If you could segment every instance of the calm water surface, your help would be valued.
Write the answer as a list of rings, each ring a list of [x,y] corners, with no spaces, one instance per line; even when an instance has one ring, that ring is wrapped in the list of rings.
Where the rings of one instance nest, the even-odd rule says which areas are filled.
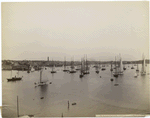
[[[2,113],[3,117],[17,117],[17,95],[19,98],[19,115],[25,115],[32,114],[38,117],[59,117],[63,114],[64,117],[71,117],[75,116],[82,117],[80,116],[89,117],[95,117],[96,114],[121,114],[148,113],[150,112],[149,105],[150,105],[149,100],[149,75],[142,76],[140,75],[136,78],[134,78],[136,68],[131,70],[131,64],[129,68],[127,65],[127,70],[124,71],[124,75],[122,75],[117,78],[112,82],[110,80],[111,76],[110,67],[106,67],[106,71],[102,71],[98,74],[95,73],[95,69],[91,67],[89,75],[85,75],[82,79],[78,77],[80,73],[79,70],[77,73],[71,74],[62,71],[64,68],[56,68],[57,72],[58,73],[50,74],[51,69],[49,67],[43,74],[43,78],[47,78],[49,82],[44,86],[35,87],[34,83],[39,82],[40,78],[40,71],[31,72],[29,74],[25,71],[19,71],[19,75],[24,77],[22,81],[11,82],[7,82],[7,78],[9,78],[11,74],[11,71],[2,71],[2,102],[3,106]],[[16,76],[14,75],[18,72],[13,70],[12,75]],[[77,105],[72,106],[71,104],[76,101]],[[147,72],[148,74],[149,65],[147,65]],[[118,86],[114,86],[117,82]],[[68,106],[68,100],[70,104],[68,108]],[[39,98],[44,97],[44,100]],[[50,81],[53,84],[49,84]],[[140,67],[141,70],[141,64]]]

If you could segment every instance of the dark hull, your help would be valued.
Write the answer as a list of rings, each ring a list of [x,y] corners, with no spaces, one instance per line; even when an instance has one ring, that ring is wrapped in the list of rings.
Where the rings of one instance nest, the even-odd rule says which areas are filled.
[[[113,71],[113,69],[110,69],[110,71]]]
[[[70,70],[63,70],[63,72],[68,72]]]
[[[6,79],[9,81],[15,81],[22,80],[22,78],[20,77],[13,78],[15,77],[11,78],[13,79]]]
[[[115,74],[112,76],[117,77],[118,77],[118,74]]]
[[[135,69],[133,67],[130,69]]]
[[[77,69],[75,70],[79,70],[81,69]]]
[[[126,70],[126,68],[122,68],[125,70]]]
[[[107,69],[104,68],[101,69],[102,71]]]
[[[84,74],[90,74],[90,72],[84,72]]]
[[[140,70],[135,70],[138,72]]]
[[[99,72],[100,71],[96,71],[97,75]]]
[[[70,71],[70,73],[76,73],[76,71]]]
[[[80,79],[81,78],[85,75],[80,75]]]
[[[51,71],[51,73],[56,73],[56,71]]]

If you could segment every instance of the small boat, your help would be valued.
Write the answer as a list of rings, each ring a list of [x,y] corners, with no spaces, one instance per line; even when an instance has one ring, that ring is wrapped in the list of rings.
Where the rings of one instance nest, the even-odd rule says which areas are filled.
[[[71,70],[68,72],[72,73],[76,73],[76,71],[74,65],[74,61],[72,59],[71,64]]]
[[[145,62],[145,58],[143,53],[142,67],[141,72],[142,77],[144,75],[146,75],[146,69],[145,64],[146,66]]]
[[[110,70],[111,71],[113,71],[112,67]]]
[[[118,86],[120,84],[114,84],[114,86]]]
[[[106,68],[102,68],[101,70],[104,71],[102,70],[106,70]]]
[[[31,71],[32,72],[36,71],[35,70],[32,66]]]
[[[102,67],[105,67],[105,65],[102,65]]]
[[[65,58],[64,64],[64,68],[63,72],[68,72],[70,70],[66,69],[66,56]]]
[[[133,65],[131,68],[132,69],[134,69]]]
[[[113,76],[117,78],[119,74],[118,73],[118,69],[116,63],[116,56],[115,58],[115,73],[114,71]]]
[[[118,73],[113,73],[114,78],[115,77],[118,77]]]
[[[126,70],[126,67],[123,67],[123,70]]]
[[[99,72],[97,69],[96,73],[98,74]]]
[[[110,71],[113,71],[112,65],[112,61],[111,63],[111,67]]]
[[[52,82],[48,83],[51,84],[52,84]]]
[[[135,77],[137,77],[138,76],[136,72],[134,76]]]
[[[55,65],[52,59],[52,65],[53,63],[52,68],[51,74],[52,73],[56,73],[55,69]]]
[[[70,73],[76,73],[76,71],[75,70],[71,70]]]
[[[81,70],[80,66],[78,65],[76,69],[77,70]]]
[[[17,76],[13,77],[9,79],[6,79],[9,81],[13,81],[22,80],[22,77],[15,77]]]
[[[28,73],[30,73],[29,69],[27,72]]]
[[[38,86],[42,86],[46,85],[47,81],[48,81],[47,78],[42,78],[42,74],[43,70],[42,68],[40,71],[40,83],[39,81]]]
[[[41,97],[41,99],[44,99],[44,97]]]
[[[87,57],[86,55],[86,58],[84,62],[84,67],[85,65],[84,70],[84,74],[90,74],[89,69]]]
[[[99,71],[99,66],[97,62],[95,67],[96,71],[95,71],[98,75]]]
[[[136,71],[139,72],[139,68],[137,63],[137,67]]]
[[[72,103],[72,105],[76,105],[76,103]]]
[[[120,56],[120,60],[118,73],[119,75],[123,75],[123,65],[121,55]]]
[[[81,68],[80,73],[80,77],[81,79],[84,75],[84,64],[82,58],[81,60]]]
[[[56,73],[56,71],[51,71],[51,73]]]
[[[22,80],[23,76],[21,77],[19,77],[19,70],[18,73],[18,78],[17,76],[13,77],[12,76],[12,70],[11,72],[11,78],[8,78],[7,81],[15,81]]]

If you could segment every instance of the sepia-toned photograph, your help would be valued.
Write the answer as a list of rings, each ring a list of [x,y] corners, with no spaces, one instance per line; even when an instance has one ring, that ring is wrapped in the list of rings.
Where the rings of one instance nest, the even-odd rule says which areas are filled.
[[[66,2],[1,2],[1,37],[2,55],[1,59],[2,69],[2,117],[82,117],[123,116],[146,116],[150,114],[150,99],[149,82],[150,78],[149,65],[150,61],[149,56],[149,2],[147,1],[90,1],[79,1],[73,2],[70,1]]]

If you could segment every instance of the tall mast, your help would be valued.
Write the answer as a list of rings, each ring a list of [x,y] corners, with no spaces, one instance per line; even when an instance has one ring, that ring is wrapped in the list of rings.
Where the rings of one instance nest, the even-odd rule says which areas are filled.
[[[117,73],[116,61],[116,55],[115,58],[115,72]]]
[[[40,72],[40,84],[42,81],[42,69]]]
[[[72,56],[71,63],[71,70],[75,69],[74,68],[74,65],[73,58]]]
[[[64,63],[64,71],[66,68],[66,58],[65,56]]]
[[[111,70],[112,68],[112,61],[111,63]]]
[[[86,73],[88,70],[88,66],[87,55],[86,56]]]
[[[86,66],[85,55],[84,56],[84,71],[86,71]]]
[[[81,60],[81,71],[80,71],[82,75],[83,69],[82,65],[83,67],[82,63],[82,57]]]
[[[52,58],[52,72],[54,69],[54,63]]]
[[[145,57],[143,53],[143,70],[145,73]]]

